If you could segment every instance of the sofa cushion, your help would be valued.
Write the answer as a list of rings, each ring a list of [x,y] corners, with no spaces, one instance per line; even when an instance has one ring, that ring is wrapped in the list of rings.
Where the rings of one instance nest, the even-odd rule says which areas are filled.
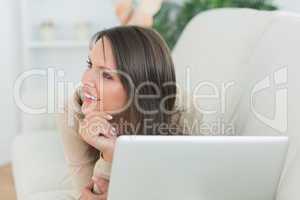
[[[72,191],[66,190],[59,190],[61,191],[56,191],[42,192],[31,195],[27,198],[25,199],[28,200],[76,200],[74,199],[76,198],[71,195]]]
[[[12,154],[13,170],[14,179],[18,198],[20,200],[25,199],[34,194],[44,192],[66,190],[71,190],[71,183],[68,177],[68,171],[66,166],[60,137],[57,131],[39,131],[41,132],[23,133],[17,136],[13,144]]]

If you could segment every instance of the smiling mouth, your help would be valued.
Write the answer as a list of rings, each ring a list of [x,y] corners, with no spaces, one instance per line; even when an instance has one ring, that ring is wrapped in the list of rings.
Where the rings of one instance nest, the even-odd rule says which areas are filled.
[[[96,97],[92,95],[85,93],[84,93],[83,97],[84,95],[84,101],[99,101],[101,100]]]

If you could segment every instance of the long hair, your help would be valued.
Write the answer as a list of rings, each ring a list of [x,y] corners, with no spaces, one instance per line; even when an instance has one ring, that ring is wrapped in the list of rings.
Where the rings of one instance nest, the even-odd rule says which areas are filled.
[[[170,130],[171,119],[176,111],[175,105],[176,95],[176,80],[174,66],[171,56],[170,51],[162,37],[153,29],[134,26],[121,26],[101,31],[93,35],[90,45],[91,49],[97,41],[104,37],[108,39],[111,44],[113,53],[117,66],[117,71],[122,72],[119,76],[122,84],[132,102],[125,110],[114,117],[120,124],[120,121],[134,125],[134,129],[127,131],[123,130],[123,134],[163,135],[173,134]],[[166,128],[161,128],[162,124]],[[121,74],[127,74],[127,77]]]

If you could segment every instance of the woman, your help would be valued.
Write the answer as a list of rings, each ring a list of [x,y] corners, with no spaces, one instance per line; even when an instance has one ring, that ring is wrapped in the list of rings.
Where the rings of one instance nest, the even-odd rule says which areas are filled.
[[[100,179],[101,184],[100,188],[94,185],[93,192],[100,193],[102,199],[106,198],[111,165],[113,158],[114,147],[117,137],[121,135],[169,135],[188,134],[190,123],[194,123],[193,119],[199,120],[200,116],[196,112],[188,113],[179,105],[179,101],[184,102],[184,98],[179,100],[173,63],[169,50],[163,40],[157,32],[151,29],[134,26],[123,26],[101,31],[94,36],[91,42],[87,68],[82,77],[82,84],[75,92],[63,114],[58,120],[61,131],[67,162],[71,172],[71,177],[75,190],[74,196],[78,198],[82,189],[86,186],[91,179]]]

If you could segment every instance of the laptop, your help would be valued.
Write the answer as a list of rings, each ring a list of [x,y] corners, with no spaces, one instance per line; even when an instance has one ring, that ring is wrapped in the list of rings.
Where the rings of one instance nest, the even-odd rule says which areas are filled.
[[[108,200],[219,200],[274,200],[285,160],[288,146],[288,138],[281,136],[268,137],[244,136],[121,136],[117,139],[108,194]]]

